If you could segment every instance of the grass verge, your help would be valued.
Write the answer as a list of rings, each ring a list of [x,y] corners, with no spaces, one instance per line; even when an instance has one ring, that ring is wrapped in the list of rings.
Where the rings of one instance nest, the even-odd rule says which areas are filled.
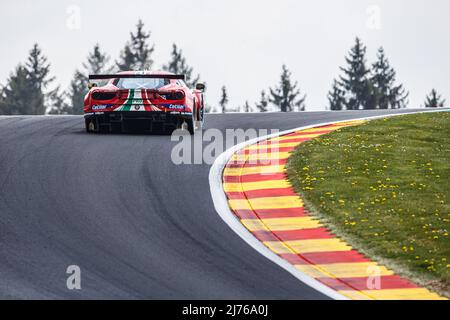
[[[288,176],[296,191],[302,195],[309,210],[318,216],[339,236],[368,256],[416,282],[437,291],[446,296],[450,297],[450,241],[449,237],[450,205],[450,113],[428,113],[402,116],[371,121],[363,125],[341,129],[300,145],[290,158],[287,167]]]

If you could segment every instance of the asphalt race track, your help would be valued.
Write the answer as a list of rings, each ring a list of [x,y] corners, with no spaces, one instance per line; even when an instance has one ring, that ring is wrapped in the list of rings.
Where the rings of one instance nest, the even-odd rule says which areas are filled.
[[[20,116],[0,119],[0,298],[48,299],[61,298],[93,298],[198,299],[323,299],[327,298],[305,285],[251,248],[224,223],[214,209],[208,182],[209,165],[173,165],[170,155],[175,142],[170,142],[170,136],[146,135],[92,135],[85,133],[82,116]],[[249,128],[288,129],[311,124],[405,111],[359,111],[353,112],[326,112],[207,115],[205,128]],[[78,265],[81,269],[81,290],[68,290],[66,286],[66,270],[69,265]]]

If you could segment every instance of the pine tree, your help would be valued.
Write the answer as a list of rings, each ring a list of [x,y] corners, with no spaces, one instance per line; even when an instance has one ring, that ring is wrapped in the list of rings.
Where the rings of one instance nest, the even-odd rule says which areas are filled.
[[[193,72],[193,68],[188,66],[186,62],[186,58],[183,55],[182,50],[178,48],[176,44],[173,44],[171,55],[171,59],[168,64],[163,66],[163,70],[177,74],[184,74],[186,77],[185,83],[191,88],[195,87],[196,83],[200,80],[200,76],[198,75],[194,77],[192,74]]]
[[[256,104],[256,108],[261,112],[267,112],[268,110],[268,106],[269,102],[265,91],[261,91],[261,94],[259,102]]]
[[[131,46],[127,43],[124,48],[121,54],[120,59],[120,63],[118,60],[116,63],[117,68],[121,71],[137,70],[136,65],[136,58],[133,52],[132,51]]]
[[[30,103],[32,103],[31,98],[36,99],[40,100],[33,103],[44,104],[43,95],[35,96],[36,95],[31,96],[35,91],[29,78],[28,70],[23,65],[19,65],[7,80],[7,85],[2,88],[0,98],[0,114],[5,115],[15,115],[32,114],[31,112]]]
[[[132,31],[130,34],[130,40],[125,46],[121,54],[120,60],[116,62],[117,67],[122,71],[135,70],[148,70],[152,68],[153,62],[151,56],[154,51],[154,46],[150,47],[148,43],[151,34],[149,31],[148,33],[144,31],[144,24],[140,19],[136,27],[137,29],[135,35]]]
[[[377,60],[372,66],[372,71],[371,82],[372,82],[375,94],[375,103],[377,108],[382,109],[394,109],[406,107],[408,101],[407,100],[409,93],[407,93],[402,84],[395,85],[396,79],[396,72],[390,65],[388,60],[385,55],[384,49],[382,47],[378,49]]]
[[[47,100],[50,94],[46,90],[54,79],[49,76],[50,72],[50,65],[37,44],[35,44],[31,50],[25,65],[19,65],[14,72],[9,78],[6,85],[1,91],[0,112],[3,114],[9,114],[13,115],[24,114],[35,115],[44,114],[46,111]]]
[[[76,70],[73,78],[70,84],[69,90],[69,94],[68,94],[70,102],[69,106],[63,106],[66,108],[60,112],[71,114],[83,114],[84,97],[88,91],[88,85],[89,81],[88,76],[90,74],[97,74],[108,73],[112,71],[108,64],[110,59],[109,56],[101,51],[99,44],[95,44],[93,51],[88,56],[86,62],[82,64],[83,68],[83,71]],[[52,112],[58,112],[54,107]]]
[[[225,86],[224,85],[221,89],[221,97],[219,102],[220,108],[221,106],[221,111],[222,113],[226,113],[227,109],[227,107],[226,109],[229,100],[228,99],[228,95],[227,90]]]
[[[243,112],[247,113],[251,112],[250,107],[250,105],[248,101],[247,100],[244,104],[244,106],[242,108]]]
[[[345,100],[345,92],[343,89],[341,84],[336,80],[334,80],[332,88],[327,97],[328,97],[329,105],[330,110],[338,111],[340,110],[344,110],[346,101]]]
[[[49,95],[49,104],[50,106],[48,111],[46,112],[49,114],[74,114],[71,106],[67,102],[67,93],[61,90],[60,86],[58,86],[58,87],[51,91]]]
[[[87,62],[83,63],[82,65],[86,71],[90,74],[95,74],[108,73],[113,70],[109,65],[110,57],[106,53],[102,52],[98,43],[94,47],[92,52],[88,54]]]
[[[35,86],[39,89],[42,90],[48,86],[53,80],[54,82],[54,77],[49,78],[50,68],[50,63],[47,62],[47,58],[43,55],[41,50],[38,45],[39,44],[34,44],[34,45],[30,52],[26,63],[26,67],[28,71],[30,79]]]
[[[88,85],[89,81],[87,76],[83,73],[77,70],[76,70],[73,78],[70,84],[69,89],[69,97],[70,103],[69,110],[67,110],[67,113],[72,114],[82,114],[84,105],[84,98],[88,90]]]
[[[298,84],[297,82],[293,83],[290,78],[291,77],[291,73],[284,64],[282,70],[281,78],[279,86],[274,88],[275,89],[270,88],[270,94],[269,101],[283,112],[293,111],[296,109],[299,111],[305,111],[305,104],[304,104],[306,96],[300,97],[300,90],[297,88]]]
[[[372,88],[368,73],[370,72],[366,66],[366,61],[365,57],[366,53],[366,48],[362,43],[360,39],[356,37],[356,43],[349,53],[349,57],[346,57],[347,68],[341,67],[340,69],[344,72],[344,76],[339,77],[347,96],[346,99],[346,107],[348,110],[369,109],[374,109],[375,107]]]
[[[427,108],[440,108],[445,106],[446,99],[442,99],[442,96],[438,94],[436,90],[434,89],[432,89],[431,93],[427,96],[425,102],[424,106]]]
[[[28,73],[28,77],[31,82],[31,84],[33,91],[29,94],[37,99],[36,100],[32,100],[30,105],[29,114],[37,115],[41,114],[45,114],[46,110],[46,101],[47,95],[44,91],[55,79],[49,77],[50,69],[50,63],[47,62],[47,58],[43,55],[41,50],[38,45],[39,44],[35,44],[30,52],[28,59],[25,65]]]

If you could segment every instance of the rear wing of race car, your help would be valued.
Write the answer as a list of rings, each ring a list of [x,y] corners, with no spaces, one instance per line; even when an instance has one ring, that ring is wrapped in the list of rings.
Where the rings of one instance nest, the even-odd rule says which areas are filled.
[[[107,80],[111,79],[128,78],[138,78],[142,79],[143,78],[164,79],[186,80],[185,79],[185,75],[163,74],[164,75],[158,74],[105,74],[101,75],[89,75],[89,80]]]

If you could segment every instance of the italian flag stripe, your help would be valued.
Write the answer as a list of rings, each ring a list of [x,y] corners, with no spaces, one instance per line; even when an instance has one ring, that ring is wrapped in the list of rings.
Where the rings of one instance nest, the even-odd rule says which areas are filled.
[[[129,92],[129,94],[127,100],[124,104],[123,111],[130,111],[132,102],[134,97],[134,89],[130,89]]]
[[[145,111],[142,104],[143,104],[142,95],[142,90],[135,90],[134,94],[134,98],[138,100],[139,105],[135,105],[133,106],[134,110],[132,111]]]

